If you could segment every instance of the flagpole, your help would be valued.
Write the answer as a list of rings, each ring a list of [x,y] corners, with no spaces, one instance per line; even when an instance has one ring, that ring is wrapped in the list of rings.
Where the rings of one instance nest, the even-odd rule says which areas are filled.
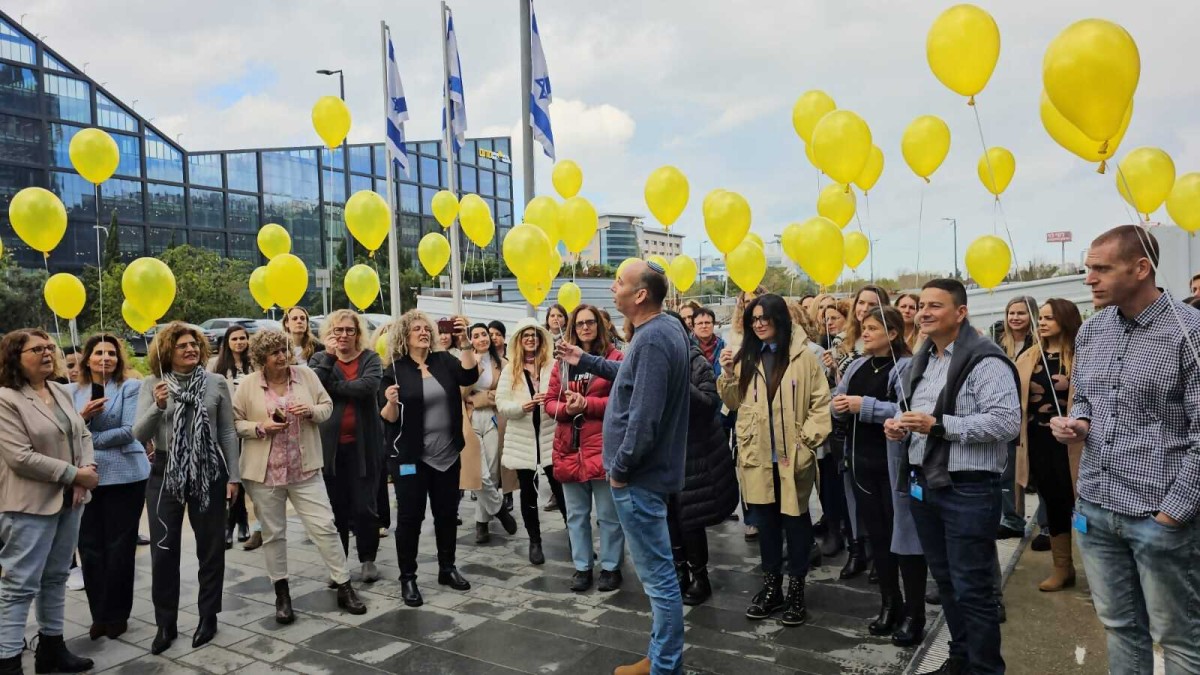
[[[398,319],[402,312],[400,289],[400,276],[398,262],[399,255],[398,246],[398,232],[396,227],[397,209],[394,197],[393,176],[393,160],[385,134],[384,144],[386,164],[387,199],[391,216],[388,239],[390,309],[393,319]],[[381,20],[381,61],[383,76],[383,95],[385,114],[384,119],[387,120],[391,110],[391,101],[388,89],[388,62],[387,39],[388,28],[385,22]]]
[[[521,66],[521,98],[522,112],[521,125],[522,131],[523,209],[534,197],[534,154],[532,128],[530,123],[532,82],[532,57],[531,50],[532,36],[530,4],[529,0],[517,0],[520,7],[519,11],[521,23],[521,48],[520,52]],[[527,302],[527,316],[536,318],[536,308]]]
[[[444,68],[444,104],[445,136],[443,142],[447,161],[449,190],[458,198],[458,185],[453,138],[454,132],[451,115],[450,71],[448,33],[450,10],[444,0],[441,2],[442,14],[443,60]],[[463,315],[462,304],[462,288],[461,265],[458,236],[459,227],[457,217],[447,231],[451,246],[451,289],[452,311],[455,316]]]

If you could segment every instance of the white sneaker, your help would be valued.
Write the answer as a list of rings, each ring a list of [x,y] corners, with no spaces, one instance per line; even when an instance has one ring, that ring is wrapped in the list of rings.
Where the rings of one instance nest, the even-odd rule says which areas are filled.
[[[84,580],[82,575],[82,571],[80,567],[77,567],[70,570],[69,577],[66,584],[66,589],[73,591],[79,591],[85,588]]]

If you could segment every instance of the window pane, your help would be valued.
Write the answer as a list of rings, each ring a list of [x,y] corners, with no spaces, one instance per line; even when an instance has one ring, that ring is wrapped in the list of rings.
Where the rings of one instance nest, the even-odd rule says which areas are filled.
[[[372,169],[371,164],[371,160],[372,150],[371,146],[354,146],[349,148],[349,155],[351,171],[370,174]]]
[[[512,193],[511,176],[501,173],[495,174],[496,188],[495,193],[497,197],[512,199]]]
[[[119,249],[123,259],[138,257],[142,256],[145,252],[145,228],[142,226],[119,226]]]
[[[184,207],[184,191],[183,187],[154,183],[147,183],[148,203],[148,221],[153,222],[171,224],[181,226],[185,224]]]
[[[192,228],[215,229],[225,229],[224,214],[224,199],[222,192],[192,188],[189,193],[189,199],[191,211],[189,222]]]
[[[387,187],[387,183],[386,179],[375,178],[374,181],[374,191],[386,200],[388,199]]]
[[[439,151],[440,142],[423,142],[419,144],[420,152],[436,157],[440,156]]]
[[[102,93],[97,92],[97,116],[99,125],[109,128],[132,132],[138,132],[138,122],[135,117]]]
[[[421,178],[420,182],[427,185],[440,186],[439,177],[439,162],[436,158],[425,156],[421,156],[419,161]]]
[[[468,166],[459,166],[460,178],[460,186],[459,184],[460,193],[473,193],[477,191],[477,170]]]
[[[476,162],[479,167],[489,169],[493,168],[493,144],[491,139],[477,139],[477,147],[478,149]]]
[[[382,144],[372,146],[372,153],[374,157],[374,169],[375,175],[384,176],[386,175],[386,154],[385,149]]]
[[[326,202],[344,204],[346,200],[345,187],[345,173],[338,171],[323,170],[323,180],[324,198]]]
[[[259,260],[255,236],[243,234],[230,234],[228,238],[229,244],[229,255],[236,259],[256,262]]]
[[[498,138],[492,139],[493,145],[493,149],[500,152],[509,157],[511,150],[510,145],[510,139],[506,138]]]
[[[512,202],[501,200],[496,202],[496,221],[497,225],[510,226],[513,224],[513,207]]]
[[[146,177],[151,179],[183,182],[183,174],[182,153],[177,149],[155,133],[148,130],[146,134]]]
[[[112,178],[101,184],[101,200],[103,220],[107,220],[115,209],[119,219],[141,223],[145,221],[142,183],[138,181],[127,180]]]
[[[191,245],[214,251],[223,256],[225,255],[225,234],[221,232],[192,231],[189,235],[189,241]]]
[[[420,213],[420,193],[417,186],[406,183],[400,183],[400,204],[402,212],[416,213]]]
[[[309,199],[315,202],[318,196],[316,155],[314,149],[262,152],[263,192],[278,195],[292,196],[301,199]]]
[[[44,76],[45,90],[48,106],[48,113],[50,117],[88,124],[92,123],[90,87],[86,82],[79,80],[46,73]]]
[[[70,218],[76,218],[84,220],[89,223],[95,223],[96,217],[94,186],[89,182],[77,174],[64,172],[51,172],[49,176],[49,190],[59,196],[65,207]]]
[[[147,234],[147,242],[150,255],[158,255],[173,246],[185,245],[187,242],[186,232],[182,230],[176,230],[171,228],[153,227],[149,227]]]
[[[50,151],[50,162],[51,166],[62,168],[73,168],[69,156],[69,144],[74,135],[80,131],[80,127],[54,123],[49,123]]]
[[[140,141],[138,137],[115,133],[109,133],[118,146],[120,158],[115,174],[121,175],[141,177],[141,164]]]
[[[264,220],[282,225],[290,232],[293,244],[292,253],[300,257],[310,268],[323,266],[321,239],[321,224],[315,200],[311,201],[276,195],[264,195]]]
[[[472,139],[467,140],[459,154],[458,160],[461,165],[476,165],[478,156],[477,140]]]
[[[43,50],[42,57],[43,67],[49,69],[70,73],[75,72],[50,53],[44,49]]]
[[[400,216],[400,230],[401,234],[400,245],[406,248],[415,248],[423,235],[420,230],[420,216],[404,214]]]
[[[344,146],[339,146],[332,150],[325,147],[320,148],[322,166],[329,168],[344,168]]]
[[[226,157],[228,188],[232,190],[239,190],[249,192],[257,192],[259,188],[257,162],[255,153],[227,153]]]
[[[12,65],[0,63],[0,108],[17,112],[35,114],[39,113],[39,104],[36,74],[33,70]]]
[[[364,190],[373,190],[373,181],[370,177],[351,174],[351,192],[354,193]],[[386,180],[381,182],[386,184]],[[386,193],[384,193],[385,199],[386,201]]]
[[[432,200],[438,191],[437,189],[429,187],[421,187],[421,191],[422,213],[427,214],[432,214]]]
[[[233,231],[250,232],[257,232],[260,224],[259,205],[258,197],[233,193],[228,194],[228,229]]]
[[[494,171],[480,169],[479,173],[479,188],[478,193],[483,196],[496,196],[494,181]]]
[[[0,159],[19,162],[39,164],[43,162],[42,141],[42,124],[37,120],[9,115],[0,114]]]
[[[188,156],[189,168],[189,182],[194,185],[201,185],[218,188],[223,187],[221,171],[221,154],[193,154]]]
[[[34,57],[35,51],[33,41],[26,37],[7,22],[0,20],[0,58],[31,64],[35,64]]]

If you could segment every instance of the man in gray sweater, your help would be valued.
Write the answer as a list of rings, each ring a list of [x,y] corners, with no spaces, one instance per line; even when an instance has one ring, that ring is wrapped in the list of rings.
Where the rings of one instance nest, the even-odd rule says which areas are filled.
[[[690,344],[679,321],[661,312],[668,288],[665,270],[653,263],[638,261],[627,266],[612,285],[614,304],[634,331],[622,362],[608,361],[563,342],[556,348],[557,356],[570,365],[613,381],[603,424],[603,462],[612,489],[614,502],[640,579],[652,605],[653,619],[648,657],[633,665],[616,668],[616,675],[682,672],[683,635],[682,598],[674,567],[666,516],[668,495],[683,488],[689,410]]]

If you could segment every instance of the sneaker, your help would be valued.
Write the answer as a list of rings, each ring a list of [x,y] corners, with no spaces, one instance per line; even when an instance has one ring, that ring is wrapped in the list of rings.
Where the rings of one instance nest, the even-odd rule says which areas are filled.
[[[84,590],[85,586],[84,580],[82,575],[82,571],[80,567],[71,568],[66,585],[67,590],[76,591]]]
[[[611,571],[601,570],[597,587],[600,592],[611,592],[617,590],[621,584],[623,579],[620,569]]]

